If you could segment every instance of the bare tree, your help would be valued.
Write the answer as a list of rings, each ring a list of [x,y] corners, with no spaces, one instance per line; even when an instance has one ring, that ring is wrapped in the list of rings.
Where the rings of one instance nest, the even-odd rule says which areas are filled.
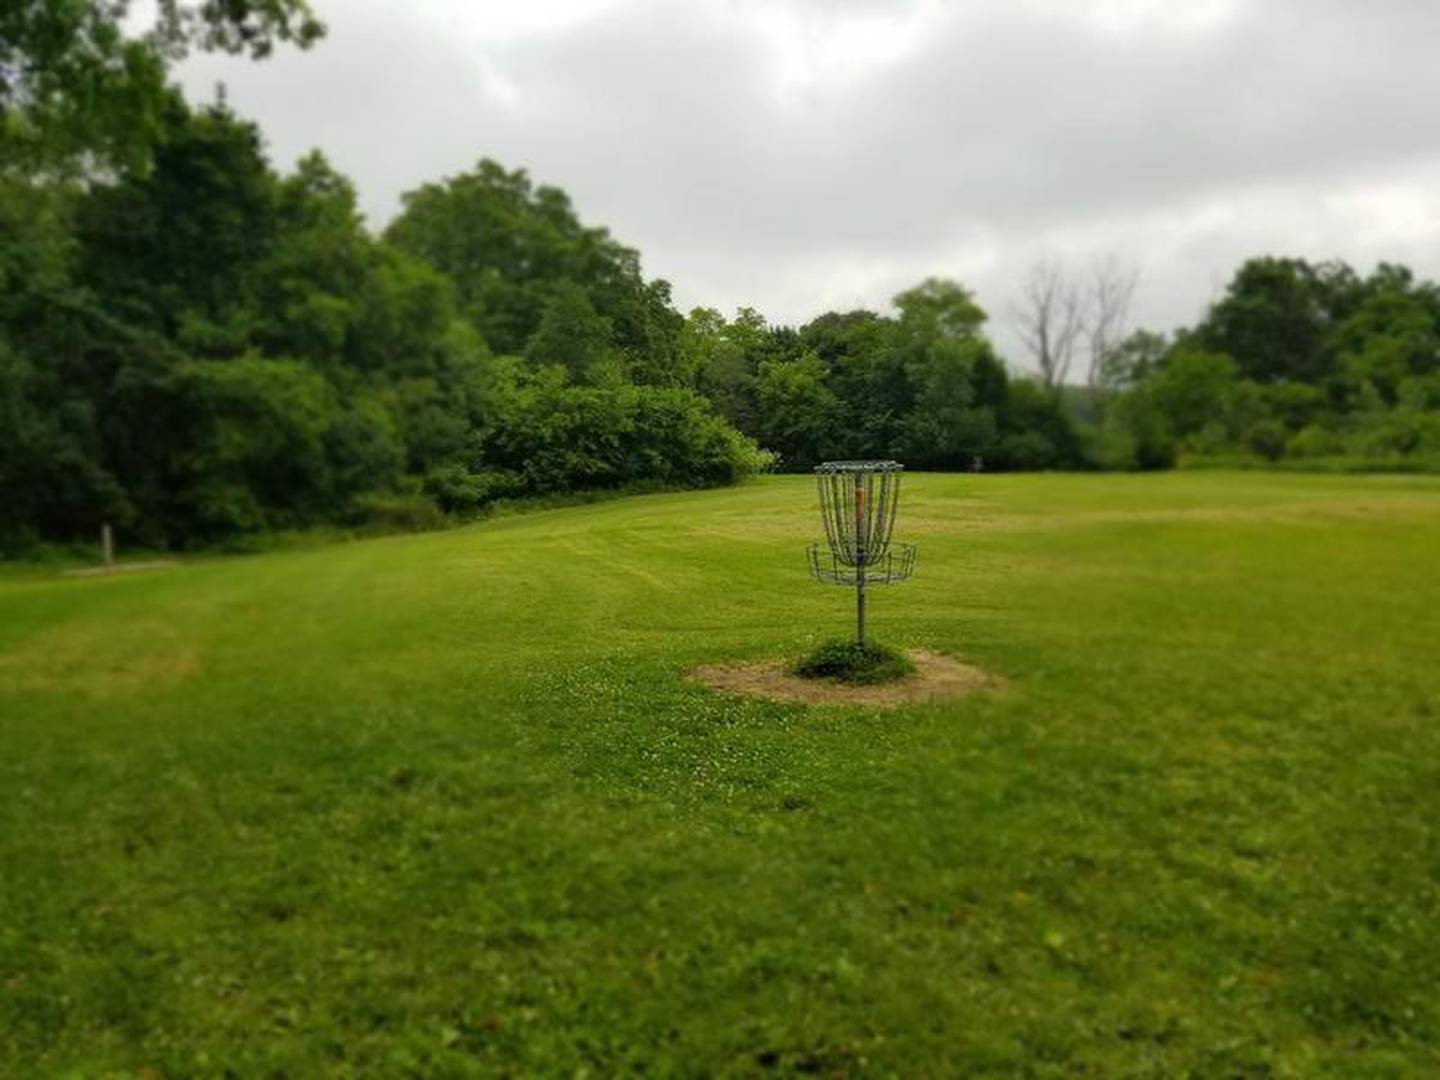
[[[1138,269],[1132,264],[1124,262],[1112,252],[1092,263],[1086,285],[1085,306],[1085,331],[1088,347],[1088,366],[1086,383],[1093,393],[1098,384],[1106,357],[1125,339],[1128,329],[1130,307],[1139,278]]]
[[[1076,345],[1085,327],[1082,293],[1063,266],[1051,259],[1043,259],[1033,264],[1022,287],[1022,294],[1014,312],[1022,340],[1035,360],[1046,387],[1058,387],[1064,383],[1070,369]]]

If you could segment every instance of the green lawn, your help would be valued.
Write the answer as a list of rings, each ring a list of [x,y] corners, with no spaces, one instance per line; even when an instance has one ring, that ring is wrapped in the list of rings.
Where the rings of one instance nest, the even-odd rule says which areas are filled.
[[[874,595],[870,616],[877,637],[954,652],[1008,679],[1005,693],[879,714],[718,698],[681,678],[704,660],[792,655],[849,629],[851,597],[806,578],[803,546],[818,528],[807,478],[538,513],[459,530],[260,556],[207,559],[148,574],[73,580],[13,569],[0,577],[0,1075],[651,1075],[1420,1076],[1440,1067],[1440,479],[1206,473],[1147,476],[911,476],[896,533],[921,545],[915,581]]]

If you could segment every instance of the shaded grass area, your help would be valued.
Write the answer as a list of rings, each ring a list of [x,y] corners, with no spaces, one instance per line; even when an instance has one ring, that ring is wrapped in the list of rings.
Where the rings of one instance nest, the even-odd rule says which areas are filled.
[[[914,664],[901,652],[893,647],[872,641],[862,643],[852,640],[834,639],[824,643],[800,659],[794,667],[794,672],[804,678],[827,679],[854,685],[872,685],[895,681],[914,671]]]
[[[809,483],[783,477],[720,492],[655,496],[495,521],[472,529],[185,565],[164,573],[81,580],[8,572],[0,585],[0,1074],[524,1074],[1185,1075],[1421,1076],[1440,1068],[1440,664],[1439,481],[1197,472],[1155,477],[909,477],[896,536],[921,543],[917,579],[878,598],[870,613],[877,636],[962,655],[1010,679],[1010,692],[876,714],[717,697],[681,675],[701,661],[797,655],[849,627],[849,595],[809,583],[802,554],[814,526]]]

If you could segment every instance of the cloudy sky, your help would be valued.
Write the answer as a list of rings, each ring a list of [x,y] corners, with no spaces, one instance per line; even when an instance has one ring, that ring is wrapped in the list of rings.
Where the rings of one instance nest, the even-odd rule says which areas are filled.
[[[930,274],[956,277],[975,291],[1008,358],[1024,363],[1010,323],[1025,270],[1042,256],[1080,267],[1111,253],[1139,268],[1134,319],[1157,329],[1192,322],[1245,256],[1263,252],[1344,258],[1363,270],[1386,258],[1440,278],[1440,2],[1432,0],[976,0],[313,0],[331,32],[310,54],[283,52],[264,64],[198,56],[179,70],[192,98],[206,100],[223,80],[232,106],[261,123],[281,168],[315,145],[356,181],[369,222],[378,229],[394,215],[402,191],[492,157],[569,191],[584,218],[641,250],[647,274],[671,280],[679,307],[754,305],[775,322],[798,323],[829,308],[886,307],[892,294]]]

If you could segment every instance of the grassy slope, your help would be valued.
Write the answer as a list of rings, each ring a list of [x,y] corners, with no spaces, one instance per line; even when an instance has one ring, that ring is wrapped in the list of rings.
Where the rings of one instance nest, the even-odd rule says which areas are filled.
[[[1440,569],[1440,480],[1205,474],[1145,477],[911,477],[898,532],[922,545],[918,579],[873,601],[877,636],[959,652],[1011,679],[1007,695],[882,715],[722,700],[680,680],[688,666],[713,658],[791,654],[848,628],[849,597],[805,578],[802,545],[812,534],[811,490],[803,478],[542,513],[460,531],[189,565],[149,575],[71,581],[8,573],[0,586],[0,1073],[265,1071],[602,1072],[1024,1073],[1409,1075],[1440,1068]]]

